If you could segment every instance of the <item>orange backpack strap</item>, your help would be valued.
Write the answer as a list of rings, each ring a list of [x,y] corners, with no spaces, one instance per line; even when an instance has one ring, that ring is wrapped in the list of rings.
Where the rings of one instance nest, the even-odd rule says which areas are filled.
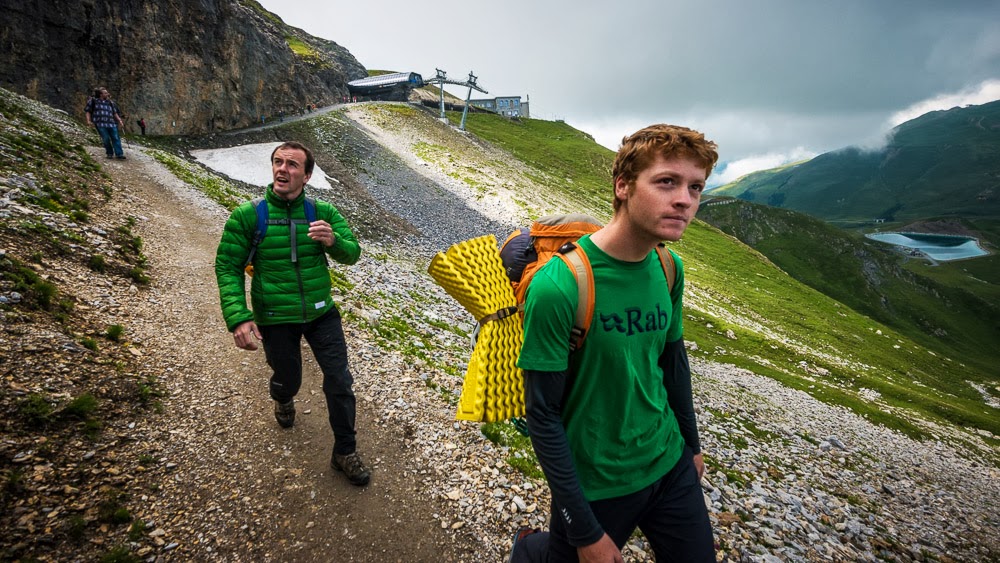
[[[569,268],[576,278],[578,291],[578,302],[574,325],[570,338],[570,351],[578,351],[582,346],[592,321],[595,307],[595,291],[592,267],[588,257],[583,249],[572,243],[566,243],[557,254]],[[662,243],[656,246],[656,250],[668,287],[668,293],[672,293],[676,282],[677,273],[675,260],[673,254]]]
[[[578,302],[575,321],[570,337],[570,351],[576,351],[581,347],[591,324],[593,317],[595,301],[595,292],[592,268],[589,259],[583,249],[572,243],[568,243],[559,250],[558,255],[570,269],[576,278],[578,290]]]
[[[668,285],[668,293],[672,293],[676,279],[676,266],[673,255],[665,246],[662,242],[655,247]]]

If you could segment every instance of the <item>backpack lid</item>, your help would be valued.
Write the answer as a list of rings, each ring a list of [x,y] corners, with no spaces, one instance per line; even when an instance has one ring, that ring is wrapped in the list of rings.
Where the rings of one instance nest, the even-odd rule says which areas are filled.
[[[538,260],[538,255],[532,243],[530,230],[526,228],[522,228],[512,234],[504,243],[500,250],[500,257],[507,276],[512,282],[520,282],[526,266]]]
[[[576,213],[547,215],[538,219],[533,223],[530,230],[533,237],[556,237],[570,240],[574,240],[586,234],[595,232],[602,227],[600,221],[588,215]]]

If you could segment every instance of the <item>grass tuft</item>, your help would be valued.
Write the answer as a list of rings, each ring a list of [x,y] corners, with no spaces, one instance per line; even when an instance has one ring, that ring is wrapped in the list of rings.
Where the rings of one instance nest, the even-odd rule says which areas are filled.
[[[108,326],[105,335],[108,339],[115,342],[119,342],[125,331],[124,326],[117,324]]]

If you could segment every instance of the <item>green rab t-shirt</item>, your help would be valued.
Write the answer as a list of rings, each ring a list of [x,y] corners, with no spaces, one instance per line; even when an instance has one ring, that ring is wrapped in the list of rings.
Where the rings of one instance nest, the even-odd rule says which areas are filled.
[[[578,242],[591,262],[596,288],[594,316],[582,349],[570,355],[569,338],[578,301],[576,279],[563,261],[556,256],[536,273],[526,293],[523,346],[517,363],[521,369],[539,371],[569,371],[569,393],[563,404],[562,416],[578,476],[586,498],[591,501],[627,495],[647,487],[672,469],[682,454],[684,443],[675,417],[669,406],[658,360],[666,344],[682,337],[683,266],[676,259],[678,275],[672,296],[668,291],[663,270],[655,250],[640,262],[624,262],[608,256],[591,242],[588,234]]]

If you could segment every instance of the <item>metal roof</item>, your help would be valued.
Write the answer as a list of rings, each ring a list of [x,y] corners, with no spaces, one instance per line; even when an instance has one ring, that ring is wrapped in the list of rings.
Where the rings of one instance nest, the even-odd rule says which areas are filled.
[[[400,72],[368,77],[348,82],[348,86],[359,87],[370,87],[389,86],[402,83],[410,83],[410,78],[413,73],[409,72]]]

